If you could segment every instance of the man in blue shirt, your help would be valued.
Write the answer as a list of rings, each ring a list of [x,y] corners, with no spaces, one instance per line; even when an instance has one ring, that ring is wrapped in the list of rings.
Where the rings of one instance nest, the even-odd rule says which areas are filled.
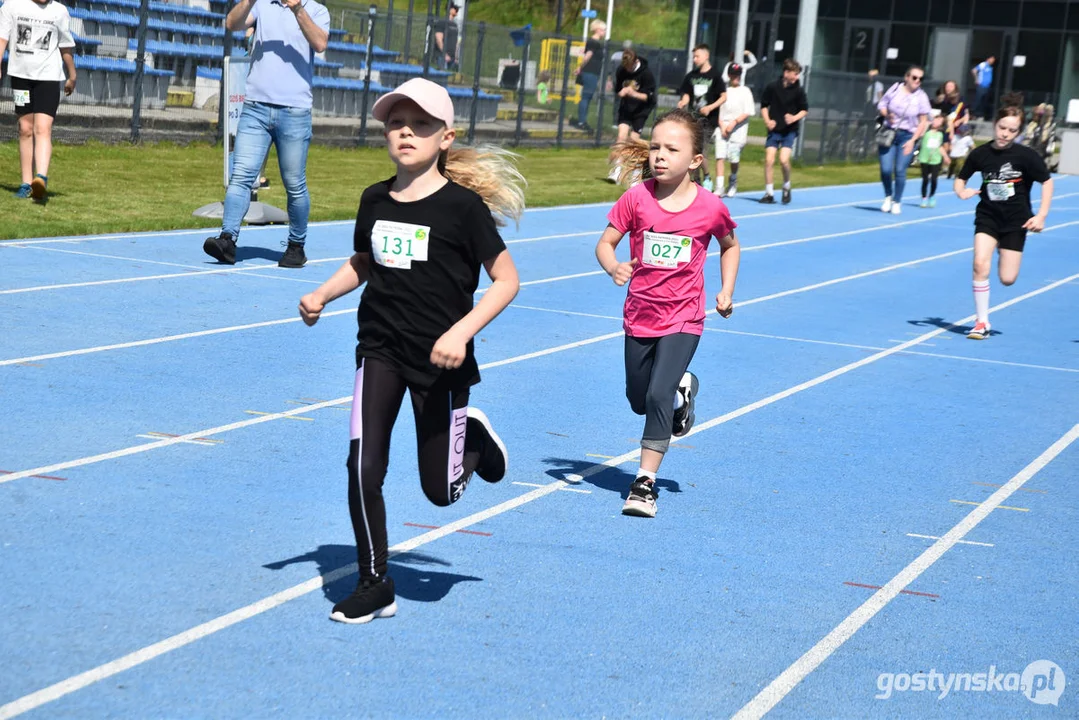
[[[993,78],[993,67],[995,63],[995,56],[990,55],[985,61],[975,66],[971,71],[975,84],[975,93],[974,112],[977,117],[979,115],[986,119],[990,119],[992,108],[990,107],[991,89]]]
[[[254,27],[254,43],[243,108],[238,124],[233,157],[233,168],[225,198],[221,234],[205,240],[204,251],[222,263],[235,264],[236,243],[241,223],[250,206],[250,190],[258,175],[271,143],[276,146],[282,179],[287,195],[289,230],[287,249],[279,261],[280,267],[299,268],[306,263],[304,248],[307,233],[310,199],[306,184],[306,159],[312,132],[311,113],[314,54],[326,50],[330,19],[327,8],[314,0],[239,0],[226,17],[226,28],[232,32]]]

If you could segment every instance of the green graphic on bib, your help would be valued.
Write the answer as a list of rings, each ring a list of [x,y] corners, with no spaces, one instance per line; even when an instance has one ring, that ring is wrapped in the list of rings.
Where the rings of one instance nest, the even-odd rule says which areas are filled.
[[[676,268],[681,264],[689,262],[691,253],[692,238],[679,235],[656,233],[647,230],[644,234],[643,263],[648,266],[670,269]]]
[[[380,220],[375,223],[372,230],[371,239],[372,254],[376,263],[384,267],[409,270],[413,261],[427,261],[430,231],[430,227]]]

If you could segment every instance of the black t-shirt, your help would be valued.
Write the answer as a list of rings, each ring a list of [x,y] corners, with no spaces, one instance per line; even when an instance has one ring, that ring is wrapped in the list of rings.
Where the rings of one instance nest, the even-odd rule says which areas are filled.
[[[800,125],[800,121],[788,126],[785,119],[785,114],[796,114],[804,110],[808,110],[808,103],[805,91],[799,82],[795,82],[788,86],[784,86],[783,80],[779,79],[765,87],[761,99],[761,106],[768,108],[770,117],[776,124],[773,132],[779,133],[798,132]]]
[[[590,38],[586,41],[585,52],[593,53],[588,62],[583,65],[581,69],[581,73],[588,73],[598,75],[600,74],[602,67],[603,44],[598,40]]]
[[[707,72],[703,72],[696,68],[686,75],[678,90],[679,96],[688,95],[690,99],[689,108],[695,112],[700,113],[701,108],[715,102],[727,89],[720,70],[711,66]],[[706,116],[707,123],[714,128],[717,124],[718,108]]]
[[[458,40],[459,30],[457,23],[453,20],[446,18],[438,28],[439,32],[443,33],[443,46],[442,53],[447,54],[455,58],[456,54]]]
[[[472,341],[468,343],[466,360],[457,370],[442,370],[429,362],[434,342],[471,310],[482,264],[498,256],[506,247],[498,232],[492,214],[478,194],[451,181],[430,196],[413,202],[400,202],[389,196],[393,178],[368,187],[362,195],[354,232],[354,251],[371,254],[369,278],[359,304],[357,362],[362,357],[376,357],[395,366],[407,382],[424,387],[445,383],[453,389],[479,383],[479,372]]]
[[[969,155],[959,173],[961,180],[968,181],[977,171],[982,174],[982,187],[975,215],[990,219],[997,224],[1002,232],[1020,230],[1023,224],[1033,215],[1030,199],[1030,189],[1034,182],[1045,182],[1051,177],[1044,161],[1038,153],[1028,147],[1014,143],[1005,149],[996,149],[991,141],[974,149]]]

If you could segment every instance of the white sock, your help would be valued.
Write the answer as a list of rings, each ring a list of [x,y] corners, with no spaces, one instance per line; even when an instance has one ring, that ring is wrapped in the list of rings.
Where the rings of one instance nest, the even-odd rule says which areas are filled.
[[[656,478],[656,472],[643,469],[644,468],[639,468],[637,472],[637,478],[639,479],[644,478],[650,481],[654,482]]]
[[[789,181],[785,181],[783,185],[783,189],[786,190],[790,190],[791,188],[791,182]]]
[[[715,185],[716,188],[721,188],[724,186],[725,176],[723,175],[718,175]]]
[[[973,290],[975,303],[977,322],[981,322],[988,323],[988,316],[990,300],[990,284],[988,280],[985,281],[973,281]]]
[[[676,391],[673,406],[676,411],[685,405],[685,400],[681,392]]]
[[[765,190],[767,195],[772,195],[774,192],[774,185],[772,184],[766,184],[766,186]]]

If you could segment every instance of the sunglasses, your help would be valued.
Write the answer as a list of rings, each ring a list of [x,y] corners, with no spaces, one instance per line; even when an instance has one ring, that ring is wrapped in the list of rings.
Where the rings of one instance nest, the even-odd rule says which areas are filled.
[[[919,76],[910,75],[909,78],[910,79],[914,81],[921,82],[924,76],[919,75]]]

